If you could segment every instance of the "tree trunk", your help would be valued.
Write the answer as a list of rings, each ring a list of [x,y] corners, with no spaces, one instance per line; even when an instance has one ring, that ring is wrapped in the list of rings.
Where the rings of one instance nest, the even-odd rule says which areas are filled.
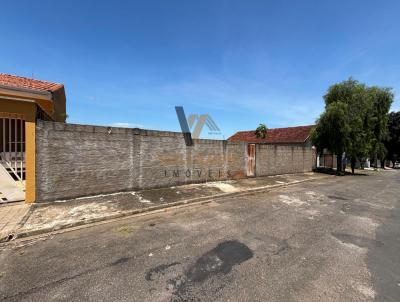
[[[340,174],[342,171],[342,154],[341,151],[338,155],[337,153],[337,174]]]
[[[380,161],[381,165],[381,168],[384,169],[385,167],[385,159],[381,159]]]
[[[352,173],[354,176],[354,171],[356,163],[356,160],[353,156],[351,159],[351,167]]]

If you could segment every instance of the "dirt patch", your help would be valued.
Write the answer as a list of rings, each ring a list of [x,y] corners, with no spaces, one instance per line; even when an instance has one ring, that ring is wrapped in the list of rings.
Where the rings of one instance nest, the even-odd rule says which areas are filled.
[[[357,236],[341,233],[332,233],[333,236],[337,239],[342,242],[342,243],[355,245],[362,248],[381,247],[384,245],[382,241],[367,238],[363,237]]]
[[[128,236],[133,234],[140,228],[137,226],[133,226],[133,225],[131,226],[126,226],[115,229],[112,231],[116,234],[124,236]]]
[[[211,183],[207,183],[205,186],[218,188],[221,191],[225,193],[229,193],[238,192],[239,190],[239,189],[232,185],[228,183],[222,182],[213,182]]]
[[[293,196],[283,195],[279,195],[279,200],[284,203],[288,205],[299,206],[306,205],[310,205],[307,202],[303,201],[298,198]]]

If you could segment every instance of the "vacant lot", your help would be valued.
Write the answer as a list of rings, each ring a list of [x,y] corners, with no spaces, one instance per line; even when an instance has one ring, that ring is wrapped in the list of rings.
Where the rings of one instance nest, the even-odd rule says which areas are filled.
[[[223,199],[204,206],[118,221],[40,239],[13,242],[0,247],[0,299],[15,301],[268,301],[398,301],[400,291],[400,171],[374,172],[367,176],[349,176],[311,182],[271,192]]]

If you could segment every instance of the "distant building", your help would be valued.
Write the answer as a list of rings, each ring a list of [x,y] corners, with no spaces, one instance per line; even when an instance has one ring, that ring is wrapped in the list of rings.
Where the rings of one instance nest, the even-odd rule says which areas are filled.
[[[313,125],[303,126],[267,129],[265,138],[258,138],[254,130],[246,131],[239,131],[227,139],[230,141],[247,142],[247,162],[246,166],[247,172],[247,176],[266,175],[271,175],[281,173],[292,173],[300,171],[309,171],[309,167],[315,167],[316,162],[315,149],[312,149],[312,145],[310,137],[311,132]],[[280,153],[278,163],[272,155]]]
[[[267,144],[282,144],[307,145],[312,146],[310,138],[311,129],[315,126],[311,125],[303,126],[280,128],[276,128],[268,129],[267,133],[265,138],[258,138],[255,133],[255,130],[245,131],[239,131],[227,139],[233,141],[242,141],[250,143]]]

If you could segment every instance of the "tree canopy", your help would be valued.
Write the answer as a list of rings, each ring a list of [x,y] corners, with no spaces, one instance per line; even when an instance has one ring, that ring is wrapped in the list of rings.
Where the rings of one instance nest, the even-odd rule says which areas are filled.
[[[397,112],[391,112],[388,116],[388,133],[386,138],[384,142],[384,144],[387,150],[387,159],[392,161],[394,167],[395,161],[400,160],[400,111]]]
[[[387,115],[394,97],[390,88],[370,87],[351,78],[348,80],[332,85],[324,96],[325,104],[325,110],[321,115],[312,134],[312,139],[315,145],[320,152],[325,148],[337,154],[337,169],[339,173],[342,169],[342,156],[345,152],[346,157],[350,158],[353,172],[356,160],[364,161],[371,153],[379,157],[384,151],[384,146],[383,142],[387,133],[387,123],[388,119]]]
[[[262,139],[266,138],[268,128],[267,130],[267,128],[265,124],[260,123],[255,132],[256,137],[258,138],[262,138]]]
[[[382,166],[383,164],[387,151],[384,144],[384,142],[388,133],[388,123],[389,117],[388,113],[394,98],[394,94],[389,88],[369,87],[369,93],[372,100],[371,123],[371,127],[372,135],[371,142],[372,152],[371,157],[375,159],[375,162],[379,158],[381,161]]]

